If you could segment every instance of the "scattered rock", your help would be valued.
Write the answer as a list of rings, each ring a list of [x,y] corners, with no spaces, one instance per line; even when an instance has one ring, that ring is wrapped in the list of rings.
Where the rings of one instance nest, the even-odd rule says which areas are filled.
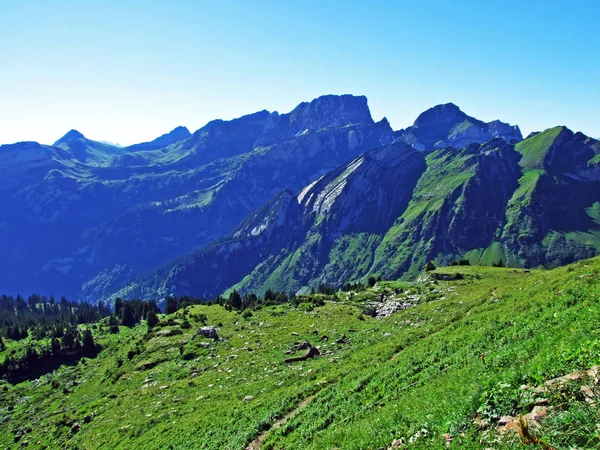
[[[210,326],[204,326],[199,329],[194,335],[191,339],[195,339],[197,336],[201,336],[214,339],[214,340],[218,340],[218,330],[216,327]]]
[[[509,415],[508,415],[500,418],[500,419],[498,422],[498,426],[505,426],[514,421],[515,419],[515,418]]]
[[[547,416],[547,408],[544,406],[535,406],[531,412],[525,416],[528,421],[535,420],[533,421],[540,422]]]
[[[586,401],[590,404],[594,404],[596,399],[596,395],[593,390],[590,386],[584,386],[581,386],[580,391],[583,395]]]
[[[392,443],[390,448],[392,449],[395,448],[400,448],[404,446],[404,440],[402,439],[394,439],[394,440]]]
[[[344,344],[348,343],[346,335],[345,334],[340,337],[340,338],[335,341],[336,344]]]
[[[246,402],[246,403],[250,401],[254,400],[255,397],[251,395],[249,395],[244,397],[244,402]]]
[[[303,356],[297,357],[288,358],[283,361],[287,364],[288,364],[292,362],[303,361],[307,360],[307,359],[316,357],[320,354],[319,350],[316,348],[311,346]]]
[[[91,415],[87,415],[83,418],[83,422],[87,424],[88,423],[90,423],[92,419]]]
[[[385,318],[390,316],[394,313],[398,311],[407,309],[415,305],[410,302],[387,301],[376,305],[375,312],[375,318],[380,319]]]
[[[302,350],[307,349],[311,347],[311,344],[307,341],[305,341],[301,343],[294,346],[295,349],[298,350]]]
[[[548,386],[562,385],[569,381],[577,381],[581,380],[582,376],[582,375],[581,371],[576,371],[569,374],[549,380],[545,382],[545,385]]]

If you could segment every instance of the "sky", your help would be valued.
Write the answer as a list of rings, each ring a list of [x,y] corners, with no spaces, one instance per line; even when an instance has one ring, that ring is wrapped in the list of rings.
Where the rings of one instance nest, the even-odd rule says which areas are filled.
[[[31,140],[50,145],[72,128],[91,138],[126,145],[148,141],[182,124],[193,132],[213,119],[229,119],[260,110],[287,112],[299,103],[327,94],[367,95],[374,120],[386,116],[395,130],[409,126],[421,112],[437,104],[453,102],[468,114],[485,121],[499,119],[520,126],[523,134],[560,125],[600,138],[600,2],[595,0],[543,1],[380,0],[180,1],[90,1],[1,0],[0,5],[0,144]]]

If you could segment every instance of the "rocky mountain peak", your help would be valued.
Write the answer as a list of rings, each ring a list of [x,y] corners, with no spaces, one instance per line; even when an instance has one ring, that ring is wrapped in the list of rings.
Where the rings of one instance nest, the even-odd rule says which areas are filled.
[[[332,126],[339,126],[360,123],[373,123],[367,101],[366,96],[340,95],[325,95],[315,99],[308,103],[304,102],[300,104],[292,111],[286,115],[289,121],[290,128],[295,132],[302,131],[301,128],[317,129]]]
[[[190,131],[186,127],[182,126],[178,126],[168,133],[164,134],[157,138],[152,141],[143,143],[137,144],[127,147],[128,150],[133,151],[154,150],[166,147],[176,142],[189,138],[191,135]]]
[[[168,133],[162,136],[167,136],[178,139],[179,140],[184,139],[190,136],[191,134],[187,127],[183,126],[178,126]]]
[[[454,124],[463,120],[468,117],[465,113],[461,111],[459,107],[452,103],[448,103],[446,104],[437,105],[425,111],[418,116],[413,125],[414,128],[425,127],[434,127],[438,128],[447,124]]]
[[[461,148],[472,143],[482,143],[494,138],[500,138],[512,144],[523,140],[519,128],[497,120],[487,123],[469,116],[453,103],[448,103],[435,106],[427,110],[419,115],[412,126],[395,133],[397,140],[408,143],[418,150],[427,150],[446,147]]]
[[[84,135],[78,131],[74,129],[72,129],[54,143],[53,146],[58,146],[62,143],[76,140],[85,139]]]
[[[275,112],[271,114],[262,134],[256,142],[256,146],[267,145],[281,139],[287,139],[309,131],[315,131],[330,127],[339,127],[354,124],[374,124],[371,116],[366,97],[350,95],[325,95],[308,102],[302,102],[289,113],[281,114]]]

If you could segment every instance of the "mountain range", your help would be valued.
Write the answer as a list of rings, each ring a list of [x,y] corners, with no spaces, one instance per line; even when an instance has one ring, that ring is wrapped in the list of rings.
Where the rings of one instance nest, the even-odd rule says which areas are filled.
[[[0,146],[0,169],[4,182],[0,192],[0,283],[8,292],[54,292],[94,301],[116,296],[162,298],[169,293],[213,297],[235,287],[241,291],[263,292],[267,289],[303,291],[323,283],[335,286],[373,276],[392,278],[415,276],[429,260],[444,265],[460,257],[476,264],[502,263],[518,267],[556,266],[596,254],[600,248],[600,142],[560,126],[522,138],[519,128],[499,121],[486,123],[469,116],[452,104],[438,105],[421,114],[411,127],[394,132],[386,118],[374,123],[365,97],[328,95],[299,105],[287,114],[262,111],[229,121],[214,120],[192,134],[182,126],[150,142],[124,147],[93,141],[73,129],[51,146],[28,142]]]

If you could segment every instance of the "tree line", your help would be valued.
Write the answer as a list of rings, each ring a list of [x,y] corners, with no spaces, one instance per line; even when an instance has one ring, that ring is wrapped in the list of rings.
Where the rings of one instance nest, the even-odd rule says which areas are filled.
[[[15,340],[25,339],[31,334],[32,338],[39,339],[55,336],[58,331],[76,325],[94,323],[110,314],[110,308],[101,302],[96,305],[83,302],[71,301],[62,296],[57,302],[52,295],[48,297],[38,294],[33,294],[26,298],[20,295],[15,297],[6,295],[0,296],[0,337]]]

